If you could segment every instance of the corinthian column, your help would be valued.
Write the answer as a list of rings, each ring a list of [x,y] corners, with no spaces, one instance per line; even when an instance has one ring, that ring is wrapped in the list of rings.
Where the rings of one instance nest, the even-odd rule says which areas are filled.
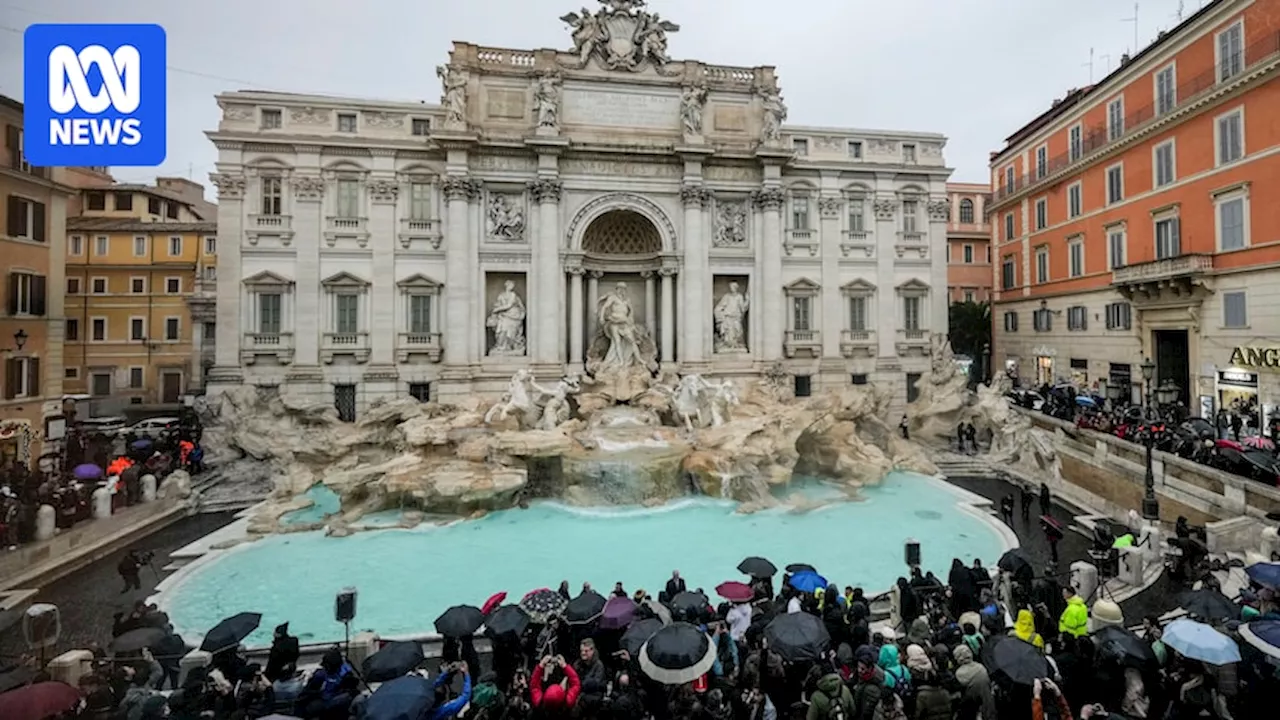
[[[711,283],[707,270],[707,249],[703,232],[703,210],[710,202],[712,195],[706,188],[696,184],[687,184],[682,188],[681,196],[684,207],[684,269],[682,279],[681,314],[681,360],[685,365],[702,363],[706,360],[705,350],[707,343],[706,300]]]
[[[784,191],[775,187],[767,187],[754,193],[753,200],[764,213],[763,236],[760,241],[761,272],[762,326],[763,341],[760,345],[764,362],[781,360],[784,338],[786,309],[782,301],[782,249],[781,209],[785,199]]]
[[[659,272],[661,279],[661,359],[663,363],[671,363],[675,360],[674,356],[675,334],[674,291],[673,287],[675,268],[662,268]]]
[[[529,298],[533,311],[532,351],[534,363],[563,365],[562,351],[564,338],[561,325],[563,314],[562,271],[559,252],[559,207],[562,191],[562,182],[553,178],[541,178],[527,184],[533,198],[539,205],[539,228],[534,255],[535,259],[533,287],[538,291]]]
[[[573,366],[573,372],[581,372],[584,360],[584,336],[583,319],[584,315],[583,300],[583,279],[584,269],[578,266],[568,268],[570,285],[569,301],[570,317],[570,335],[569,342],[570,362]]]
[[[822,356],[824,360],[841,360],[840,353],[841,332],[845,313],[841,297],[839,268],[841,237],[840,219],[843,207],[842,197],[826,196],[819,198],[821,263],[821,305],[820,318],[822,333]]]
[[[468,226],[471,199],[479,194],[479,185],[469,177],[447,177],[440,185],[447,204],[447,221],[445,241],[446,256],[445,309],[444,317],[448,318],[445,328],[445,365],[464,366],[476,362],[470,341],[472,285],[470,270]]]

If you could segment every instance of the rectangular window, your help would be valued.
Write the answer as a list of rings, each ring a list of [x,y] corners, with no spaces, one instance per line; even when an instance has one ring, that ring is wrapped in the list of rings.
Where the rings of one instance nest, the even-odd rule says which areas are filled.
[[[915,295],[908,295],[903,298],[903,306],[904,310],[903,325],[904,330],[909,331],[917,331],[921,330],[922,323],[921,313],[922,297]]]
[[[166,294],[180,294],[182,291],[182,281],[180,277],[168,277],[166,280]]]
[[[413,220],[431,220],[431,184],[424,182],[412,182],[410,186],[410,196],[409,217]]]
[[[1126,232],[1122,229],[1112,229],[1108,231],[1108,249],[1109,269],[1123,268],[1126,264]]]
[[[919,202],[912,200],[908,200],[902,202],[902,211],[903,215],[902,220],[904,233],[914,233],[918,232],[918,224]]]
[[[1125,302],[1117,302],[1106,305],[1106,328],[1109,330],[1127,330],[1131,329],[1131,307],[1129,303]]]
[[[64,379],[75,380],[79,378],[79,372],[80,368],[76,367],[64,367]]]
[[[1219,82],[1224,82],[1233,78],[1241,73],[1244,68],[1243,26],[1241,22],[1237,23],[1219,33],[1217,37],[1217,50],[1218,78]]]
[[[111,373],[100,372],[102,373],[91,373],[91,393],[95,396],[106,396],[111,393],[112,377]]]
[[[1002,262],[1002,290],[1008,290],[1016,287],[1016,270],[1015,257],[1011,255],[1005,257]]]
[[[859,160],[863,158],[863,143],[860,141],[849,141],[847,147],[847,153],[850,158]]]
[[[1232,291],[1222,293],[1224,313],[1223,326],[1229,328],[1247,328],[1247,300],[1245,291]]]
[[[922,373],[914,372],[905,373],[907,395],[907,403],[913,403],[919,398],[920,392],[919,383],[922,377]]]
[[[848,201],[848,213],[849,231],[856,233],[865,232],[865,206],[863,198],[850,198]]]
[[[359,197],[359,181],[352,179],[341,179],[337,181],[336,216],[342,218],[354,218],[359,217],[360,208]]]
[[[793,152],[798,156],[803,157],[808,155],[809,144],[808,143],[808,139],[802,138],[795,138],[792,140]]]
[[[1036,175],[1037,179],[1044,178],[1048,173],[1048,150],[1047,145],[1042,145],[1036,149]]]
[[[169,257],[180,257],[183,253],[183,238],[180,236],[173,236],[169,238]]]
[[[432,332],[431,309],[432,296],[428,295],[410,295],[409,300],[409,333],[424,334]]]
[[[178,203],[170,201],[165,204],[165,214],[166,218],[176,220],[179,218],[179,207]]]
[[[216,281],[217,275],[217,267],[212,265],[208,265],[203,268],[204,274],[204,279],[211,281]]]
[[[95,241],[94,256],[107,256],[109,249],[109,236],[96,236]]]
[[[420,402],[429,402],[430,398],[430,383],[409,383],[408,388],[410,397]]]
[[[28,273],[10,272],[8,276],[8,314],[12,316],[21,315],[44,316],[47,312],[47,277]]]
[[[1123,175],[1123,165],[1115,165],[1107,169],[1106,173],[1107,195],[1107,201],[1108,205],[1117,203],[1123,200],[1124,196]]]
[[[1014,311],[1004,312],[1003,318],[1004,330],[1007,332],[1017,332],[1018,328],[1018,313]]]
[[[1113,100],[1108,104],[1107,117],[1108,139],[1112,141],[1119,139],[1124,134],[1124,100],[1122,96]]]
[[[1079,160],[1083,154],[1082,126],[1078,124],[1073,126],[1069,130],[1069,157],[1072,162]]]
[[[902,146],[903,154],[903,160],[905,164],[916,164],[916,146],[913,144],[908,144],[904,143]]]
[[[1172,64],[1156,72],[1155,77],[1156,111],[1157,115],[1163,115],[1172,111],[1176,104],[1176,83],[1175,66]]]
[[[1015,225],[1013,213],[1007,213],[1004,218],[1004,240],[1009,241],[1013,239],[1015,235]]]
[[[84,254],[84,240],[82,236],[78,235],[74,235],[69,238],[68,254],[74,256],[79,256]]]
[[[108,291],[108,285],[107,278],[101,277],[95,277],[91,279],[91,292],[94,294],[106,294]]]
[[[115,209],[118,211],[131,211],[133,207],[133,194],[128,192],[118,192],[114,194]]]
[[[86,195],[86,209],[92,211],[104,211],[106,208],[106,195],[102,192],[88,192]]]
[[[1217,164],[1221,165],[1237,161],[1244,156],[1243,125],[1243,111],[1239,109],[1218,117],[1216,125],[1217,145]]]
[[[1047,216],[1047,198],[1041,198],[1036,201],[1035,208],[1036,230],[1043,230],[1048,225]]]
[[[277,109],[261,109],[261,122],[260,127],[264,130],[280,129],[282,126],[282,111]]]
[[[1052,311],[1046,308],[1033,311],[1033,329],[1037,332],[1052,332]]]
[[[162,214],[162,203],[158,198],[152,197],[148,197],[148,214],[151,215],[158,216]]]
[[[1014,167],[1011,165],[1005,168],[1005,186],[1007,192],[1013,192],[1015,181],[1015,172]]]
[[[1082,184],[1078,182],[1068,187],[1067,193],[1068,197],[1068,214],[1069,218],[1074,218],[1079,217],[1082,213]]]
[[[867,320],[868,316],[867,307],[867,298],[863,296],[850,297],[849,310],[849,330],[856,332],[862,332],[868,330]]]
[[[340,113],[337,116],[337,128],[338,132],[349,133],[353,133],[357,132],[357,116],[354,114]]]
[[[812,393],[812,378],[808,375],[795,375],[793,379],[793,395],[798,398],[803,397],[810,397]]]
[[[1239,196],[1220,201],[1218,205],[1219,250],[1224,251],[1242,249],[1247,245],[1245,234],[1245,201],[1243,197]]]
[[[133,239],[133,253],[134,257],[147,257],[147,236],[135,236]]]
[[[869,376],[866,374],[851,374],[851,385],[869,385]]]
[[[282,214],[282,179],[278,177],[262,177],[261,182],[261,215],[277,216]]]
[[[795,331],[810,331],[812,327],[812,298],[805,296],[800,297],[795,297],[792,299],[793,311],[793,325],[792,329]]]
[[[204,249],[204,255],[216,255],[217,244],[216,237],[209,236],[205,238]]]
[[[1173,139],[1156,146],[1153,150],[1154,180],[1155,187],[1162,187],[1175,181],[1175,145]]]
[[[804,196],[796,196],[792,198],[792,229],[797,230],[806,230],[810,228],[809,223],[809,199]]]
[[[146,335],[145,318],[130,318],[130,339],[134,341],[141,341],[146,339]]]
[[[142,277],[135,277],[130,279],[130,292],[134,294],[144,294],[147,292],[146,287],[146,278]]]
[[[180,319],[175,317],[171,317],[165,319],[165,340],[170,341],[176,341],[180,339]]]
[[[972,264],[974,255],[972,245],[963,245],[963,262],[966,264]]]
[[[258,333],[263,334],[280,334],[282,325],[282,296],[277,293],[263,293],[258,295]]]
[[[65,322],[64,331],[64,339],[68,341],[79,341],[79,318],[67,318]]]
[[[1157,220],[1155,226],[1156,260],[1176,257],[1181,255],[1180,242],[1180,223],[1178,217],[1170,217]]]
[[[4,389],[4,399],[35,397],[39,395],[40,367],[40,362],[38,358],[26,357],[18,357],[5,359],[6,373],[6,381]]]
[[[975,292],[972,290],[965,290],[963,294],[964,302],[969,303],[975,302]]]
[[[1084,306],[1074,306],[1068,308],[1067,315],[1067,323],[1069,331],[1083,331],[1087,329],[1087,308]]]
[[[1049,260],[1049,252],[1048,248],[1042,247],[1037,249],[1035,253],[1036,281],[1039,285],[1049,282],[1050,275]]]
[[[104,342],[107,338],[107,322],[105,318],[91,318],[91,340],[99,342]]]
[[[141,389],[144,385],[144,367],[129,367],[129,389]]]
[[[77,277],[67,277],[67,294],[72,295],[80,294],[81,290],[81,278]]]
[[[217,336],[217,327],[215,322],[206,322],[201,325],[203,326],[202,331],[203,339],[209,341],[215,341]]]
[[[359,327],[358,318],[359,296],[354,294],[340,294],[335,297],[335,333],[357,333]]]
[[[414,118],[411,122],[411,132],[413,136],[422,137],[428,136],[430,133],[430,120],[426,118]]]
[[[1085,248],[1083,239],[1072,240],[1068,245],[1069,257],[1069,271],[1070,277],[1074,278],[1079,277],[1085,274]]]
[[[960,205],[959,214],[960,223],[965,224],[974,224],[975,210],[974,203],[970,200],[966,199],[961,201]]]

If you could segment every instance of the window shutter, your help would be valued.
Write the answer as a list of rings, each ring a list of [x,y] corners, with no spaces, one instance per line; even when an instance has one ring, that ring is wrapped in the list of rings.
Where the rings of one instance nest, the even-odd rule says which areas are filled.
[[[22,200],[16,196],[10,195],[7,199],[7,216],[6,233],[11,237],[18,237],[23,233],[24,225],[22,214]]]
[[[16,396],[18,365],[16,359],[10,358],[5,360],[5,376],[4,395],[5,399],[12,399]]]
[[[40,385],[41,375],[39,358],[29,358],[27,361],[28,379],[27,388],[27,397],[40,397]]]
[[[47,299],[47,277],[40,275],[35,275],[31,276],[30,293],[31,291],[30,307],[30,314],[37,316],[42,316],[46,315]]]
[[[8,314],[12,316],[16,315],[18,311],[19,289],[18,284],[18,273],[8,273]]]
[[[18,146],[19,146],[18,136],[20,131],[17,125],[6,125],[5,145],[10,155],[11,162],[10,163],[12,168],[16,169],[20,168],[21,163],[21,159]]]
[[[32,238],[38,242],[45,242],[47,238],[46,233],[46,208],[43,203],[31,202],[32,224]]]

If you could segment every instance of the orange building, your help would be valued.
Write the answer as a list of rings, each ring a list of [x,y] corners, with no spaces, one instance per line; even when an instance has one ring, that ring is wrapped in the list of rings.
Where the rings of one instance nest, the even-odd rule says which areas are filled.
[[[950,303],[975,302],[987,302],[991,301],[992,276],[991,231],[985,216],[985,208],[990,199],[990,185],[975,183],[948,183],[946,187],[950,206],[947,234],[947,257],[948,297]]]
[[[1082,386],[1119,385],[1121,395],[1137,400],[1144,394],[1140,365],[1148,357],[1157,365],[1150,389],[1163,389],[1202,416],[1226,407],[1260,424],[1280,396],[1280,239],[1274,233],[1280,222],[1280,110],[1280,0],[1216,0],[1194,14],[1091,87],[1073,91],[1007,139],[1006,147],[991,157],[993,197],[989,209],[994,251],[993,359],[1029,385],[1066,380]]]

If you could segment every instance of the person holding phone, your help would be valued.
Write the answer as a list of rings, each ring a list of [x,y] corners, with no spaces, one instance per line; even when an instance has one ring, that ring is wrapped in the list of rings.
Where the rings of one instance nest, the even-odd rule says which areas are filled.
[[[530,698],[534,709],[542,713],[544,717],[569,717],[578,701],[581,687],[577,672],[559,655],[543,657],[535,669],[530,679]]]
[[[1032,720],[1045,720],[1042,698],[1042,694],[1047,691],[1055,698],[1059,711],[1059,717],[1063,720],[1070,720],[1074,717],[1065,697],[1054,682],[1048,678],[1034,680],[1033,687],[1032,710]]]

